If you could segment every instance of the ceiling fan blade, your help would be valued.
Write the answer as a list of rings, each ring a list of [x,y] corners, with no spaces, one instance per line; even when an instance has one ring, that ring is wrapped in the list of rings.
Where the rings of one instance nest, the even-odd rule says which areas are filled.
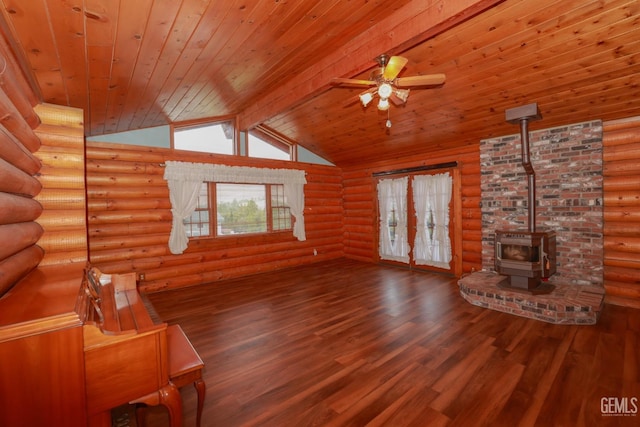
[[[376,82],[369,80],[350,79],[346,78],[333,78],[331,83],[335,85],[346,86],[372,86],[377,84]]]
[[[398,87],[423,86],[427,86],[438,85],[444,83],[447,77],[443,74],[432,74],[430,75],[420,75],[416,76],[404,77],[396,79],[394,83]]]
[[[391,80],[395,79],[402,69],[404,68],[408,61],[408,59],[400,56],[392,56],[384,69],[383,78],[387,80]]]

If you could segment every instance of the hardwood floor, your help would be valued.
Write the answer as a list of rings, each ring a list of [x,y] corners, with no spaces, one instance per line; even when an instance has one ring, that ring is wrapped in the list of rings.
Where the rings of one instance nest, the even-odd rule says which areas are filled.
[[[207,387],[202,426],[454,426],[620,426],[640,424],[640,311],[607,304],[596,326],[555,325],[472,306],[459,295],[455,278],[341,259],[310,266],[148,295],[163,321],[180,324],[205,362],[204,377]],[[186,427],[195,425],[196,392],[192,387],[182,388]],[[148,425],[167,425],[160,410],[155,410],[148,419]],[[616,414],[624,403],[628,403],[626,417]]]

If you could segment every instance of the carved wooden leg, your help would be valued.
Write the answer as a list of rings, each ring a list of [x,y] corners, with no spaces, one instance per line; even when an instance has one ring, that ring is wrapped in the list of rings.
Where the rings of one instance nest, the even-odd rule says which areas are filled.
[[[136,423],[137,427],[146,427],[146,410],[147,406],[144,404],[136,404],[135,407]]]
[[[147,405],[154,406],[160,404],[167,408],[169,415],[171,427],[182,427],[182,403],[181,396],[177,387],[172,383],[170,382],[157,391],[130,402],[136,404],[142,403]]]
[[[197,411],[196,426],[199,427],[201,426],[201,418],[204,401],[205,398],[206,388],[204,381],[201,379],[199,379],[194,382],[194,386],[197,392],[197,397],[198,401],[197,406]]]
[[[170,420],[170,427],[182,427],[182,401],[178,388],[171,382],[159,390],[160,398],[160,403],[168,409]]]

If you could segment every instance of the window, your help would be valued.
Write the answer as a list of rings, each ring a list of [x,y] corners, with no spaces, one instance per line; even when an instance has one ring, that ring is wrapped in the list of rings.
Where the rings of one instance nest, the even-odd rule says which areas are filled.
[[[210,223],[209,200],[209,186],[203,183],[200,190],[195,211],[194,211],[189,219],[184,221],[187,234],[189,237],[208,236],[210,235]]]
[[[285,138],[274,131],[266,127],[261,125],[247,133],[248,156],[256,158],[264,158],[282,160],[291,160],[291,151],[292,145]]]
[[[200,190],[197,207],[193,214],[184,221],[187,237],[220,236],[275,232],[288,230],[292,229],[291,213],[284,195],[284,186],[280,184],[203,183]]]
[[[222,122],[210,123],[188,126],[176,126],[173,131],[173,144],[175,149],[179,149],[193,151],[220,154],[234,154],[235,150],[234,135],[235,133],[233,121],[224,121]]]

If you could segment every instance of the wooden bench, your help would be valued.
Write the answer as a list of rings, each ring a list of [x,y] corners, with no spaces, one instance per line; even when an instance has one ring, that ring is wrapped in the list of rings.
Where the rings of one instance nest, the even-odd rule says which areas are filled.
[[[200,427],[201,423],[201,418],[205,395],[206,387],[202,377],[203,362],[180,326],[176,324],[167,327],[167,339],[169,374],[169,379],[176,387],[180,388],[191,383],[193,383],[197,393],[197,411],[196,426]],[[137,425],[141,427],[145,425],[144,406],[139,406],[136,410],[136,417]]]

